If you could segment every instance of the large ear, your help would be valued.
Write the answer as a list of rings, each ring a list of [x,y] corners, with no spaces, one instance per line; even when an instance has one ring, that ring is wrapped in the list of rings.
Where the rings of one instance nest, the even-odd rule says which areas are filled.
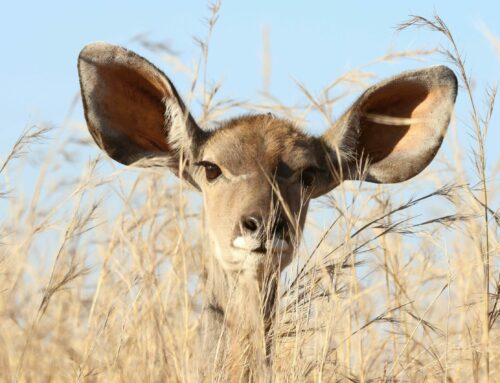
[[[78,58],[78,67],[84,111],[89,130],[97,145],[116,161],[128,165],[143,159],[158,157],[162,157],[167,165],[178,171],[181,154],[188,161],[194,155],[204,137],[204,133],[197,125],[180,98],[175,88],[166,76],[152,64],[138,55],[121,47],[103,43],[93,43],[83,48]]]
[[[436,66],[420,70],[406,72],[373,86],[366,91],[322,138],[331,156],[330,160],[337,164],[339,159],[343,162],[343,179],[362,179],[377,183],[392,183],[404,181],[418,174],[429,164],[436,154],[444,138],[451,116],[457,92],[457,80],[453,71],[444,66]]]

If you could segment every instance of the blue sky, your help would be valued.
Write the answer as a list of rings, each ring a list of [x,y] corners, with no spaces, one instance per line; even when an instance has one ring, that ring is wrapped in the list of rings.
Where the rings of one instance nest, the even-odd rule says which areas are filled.
[[[361,66],[384,54],[389,49],[429,49],[446,42],[439,34],[416,30],[396,33],[394,27],[412,14],[431,17],[435,11],[446,21],[466,57],[467,66],[481,90],[487,83],[496,84],[500,77],[500,62],[493,47],[484,36],[483,28],[487,27],[493,34],[500,37],[500,2],[496,1],[369,1],[227,1],[223,2],[219,20],[215,28],[210,49],[208,76],[211,81],[224,81],[220,96],[256,100],[261,86],[262,27],[266,26],[270,34],[272,65],[271,92],[284,102],[291,104],[304,99],[293,80],[298,79],[315,93],[338,76],[350,69]],[[188,90],[189,83],[186,78],[172,70],[152,53],[146,52],[130,39],[146,32],[152,40],[167,40],[183,61],[189,65],[199,57],[199,49],[193,41],[193,36],[206,36],[206,26],[202,20],[208,15],[207,1],[101,1],[89,0],[84,2],[67,2],[11,1],[3,4],[0,19],[0,37],[2,53],[0,64],[0,160],[4,156],[25,127],[44,121],[60,126],[78,89],[76,61],[80,49],[87,43],[98,40],[124,45],[145,55],[169,75],[182,94]],[[370,70],[383,78],[404,70],[443,62],[442,57],[434,56],[426,63],[407,60],[373,66]],[[489,139],[490,164],[499,158],[494,142],[500,142],[495,116]],[[459,119],[467,120],[468,114],[464,95],[460,93],[457,107]],[[80,106],[71,117],[75,120],[83,120]],[[311,131],[317,133],[323,129],[312,120]]]

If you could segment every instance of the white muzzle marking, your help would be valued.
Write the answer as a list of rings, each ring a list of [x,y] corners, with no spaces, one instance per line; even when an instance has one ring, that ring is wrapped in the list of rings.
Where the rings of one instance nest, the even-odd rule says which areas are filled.
[[[256,238],[249,236],[239,236],[234,239],[233,244],[234,247],[240,249],[244,250],[251,251],[258,249],[261,245],[261,241]]]
[[[237,236],[233,242],[233,246],[238,249],[249,251],[253,251],[261,247],[261,241],[255,237],[249,236]],[[278,251],[287,251],[290,247],[289,243],[285,240],[277,238],[273,238],[272,240],[266,240],[266,250],[273,252]]]

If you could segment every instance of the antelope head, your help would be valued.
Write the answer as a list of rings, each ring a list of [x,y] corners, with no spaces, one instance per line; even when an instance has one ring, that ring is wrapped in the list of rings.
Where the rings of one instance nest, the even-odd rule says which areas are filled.
[[[204,130],[198,126],[168,78],[147,60],[123,48],[103,43],[95,43],[85,47],[79,56],[78,65],[84,110],[89,130],[97,145],[115,160],[125,165],[155,162],[160,163],[190,183],[203,194],[207,228],[213,243],[214,255],[224,270],[246,274],[259,280],[267,270],[282,271],[289,263],[300,239],[310,200],[330,191],[345,180],[362,180],[379,183],[392,183],[404,181],[420,173],[433,159],[441,144],[449,123],[457,91],[457,80],[452,71],[443,65],[404,73],[375,85],[364,92],[334,125],[319,137],[308,135],[296,127],[293,122],[269,114],[247,115],[224,122],[215,130]]]

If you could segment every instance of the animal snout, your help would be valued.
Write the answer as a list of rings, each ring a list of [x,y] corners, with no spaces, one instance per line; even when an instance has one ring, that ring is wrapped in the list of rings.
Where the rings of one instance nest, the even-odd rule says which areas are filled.
[[[247,235],[267,237],[276,237],[283,239],[286,237],[288,229],[287,221],[280,215],[274,219],[264,219],[260,214],[250,214],[252,215],[242,216],[240,224],[240,231],[241,235]]]
[[[255,252],[263,252],[279,250],[282,251],[287,250],[289,246],[288,225],[286,220],[281,216],[271,219],[265,218],[259,214],[250,214],[242,217],[235,230],[236,234],[233,243],[234,247]]]

